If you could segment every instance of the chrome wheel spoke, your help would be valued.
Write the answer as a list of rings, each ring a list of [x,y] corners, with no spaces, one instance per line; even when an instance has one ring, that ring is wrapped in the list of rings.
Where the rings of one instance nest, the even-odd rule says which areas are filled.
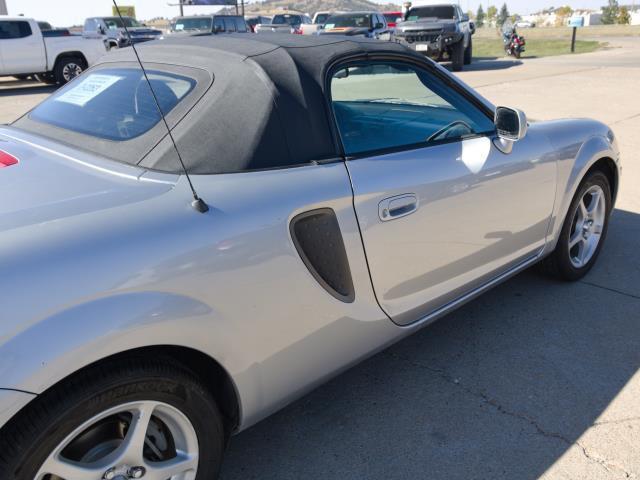
[[[198,465],[198,454],[192,454],[190,455],[180,452],[177,456],[169,460],[161,462],[150,462],[146,464],[146,469],[145,480],[165,480],[170,479],[174,476],[190,472],[196,473]]]
[[[87,479],[100,478],[106,467],[103,462],[91,464],[84,464],[61,458],[58,454],[50,457],[42,466],[34,479],[40,480],[48,474],[67,479],[80,480]]]
[[[140,404],[132,411],[133,417],[125,438],[121,446],[114,452],[115,456],[114,461],[126,461],[136,465],[143,461],[143,452],[147,431],[156,403],[152,402],[145,402]]]
[[[194,480],[198,471],[199,449],[197,435],[189,419],[181,411],[170,405],[155,401],[140,401],[127,403],[104,411],[79,426],[54,449],[39,470],[34,480],[44,480],[51,476],[67,480],[95,480],[105,478],[122,478],[160,480],[179,478],[183,480]]]
[[[592,185],[583,195],[576,207],[573,219],[573,230],[570,235],[568,241],[568,247],[570,260],[573,266],[577,268],[581,268],[588,264],[598,247],[602,233],[604,229],[606,218],[606,202],[603,189],[598,185]]]

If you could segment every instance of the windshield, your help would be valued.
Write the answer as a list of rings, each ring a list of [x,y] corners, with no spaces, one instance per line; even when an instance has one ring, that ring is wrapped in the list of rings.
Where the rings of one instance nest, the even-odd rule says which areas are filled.
[[[402,19],[402,13],[400,12],[394,12],[392,13],[385,13],[384,16],[388,23],[395,23],[399,20],[397,19]]]
[[[343,15],[339,15],[331,16],[327,21],[325,25],[325,29],[354,27],[357,28],[371,28],[371,14],[345,14]]]
[[[271,23],[275,25],[299,25],[302,23],[301,16],[298,15],[280,14],[274,17]]]
[[[203,30],[212,31],[212,24],[213,20],[212,17],[206,17],[202,17],[180,18],[176,20],[175,24],[173,28],[175,31],[192,30]]]
[[[140,69],[124,68],[95,70],[86,74],[61,89],[34,109],[30,115],[32,119],[75,132],[110,140],[119,141],[128,140],[141,135],[156,125],[162,119],[150,89]],[[160,71],[148,70],[147,74],[163,113],[167,114],[195,87],[196,81],[190,78]]]
[[[412,8],[407,12],[406,19],[410,21],[427,18],[442,19],[442,20],[455,18],[455,10],[453,6],[426,6],[422,7]]]
[[[108,29],[111,30],[122,28],[126,25],[126,27],[138,27],[143,26],[139,22],[134,19],[130,17],[123,17],[124,25],[122,20],[118,17],[105,17],[104,21]]]
[[[324,24],[329,17],[331,15],[327,14],[318,14],[315,19],[315,24]]]

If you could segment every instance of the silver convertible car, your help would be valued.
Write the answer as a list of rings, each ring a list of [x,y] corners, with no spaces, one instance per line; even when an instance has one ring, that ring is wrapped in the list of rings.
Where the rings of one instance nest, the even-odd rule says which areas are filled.
[[[541,261],[546,270],[566,280],[579,279],[592,267],[603,244],[619,181],[619,152],[611,129],[586,119],[528,123],[522,111],[493,105],[432,61],[397,44],[344,37],[273,35],[267,37],[203,36],[148,43],[137,48],[145,68],[143,72],[131,48],[116,51],[9,126],[0,127],[0,479],[5,480],[207,480],[217,477],[227,440],[349,366],[426,325],[512,275]]]

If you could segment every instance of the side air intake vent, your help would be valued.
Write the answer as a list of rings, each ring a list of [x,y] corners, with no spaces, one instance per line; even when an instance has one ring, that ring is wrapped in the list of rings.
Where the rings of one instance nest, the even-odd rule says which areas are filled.
[[[291,235],[297,250],[306,266],[320,284],[334,297],[344,302],[353,302],[355,297],[354,289],[346,252],[338,222],[334,210],[327,208],[309,211],[292,218],[290,226]]]

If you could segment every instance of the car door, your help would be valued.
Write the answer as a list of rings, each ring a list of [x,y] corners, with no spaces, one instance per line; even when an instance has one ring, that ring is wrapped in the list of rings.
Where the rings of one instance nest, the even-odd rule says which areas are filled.
[[[46,58],[42,36],[33,30],[29,22],[25,20],[0,20],[0,46],[4,69],[3,74],[15,74],[38,73],[46,70]]]
[[[354,192],[354,207],[358,217],[376,296],[383,309],[398,324],[408,324],[425,317],[495,278],[535,257],[543,247],[554,200],[556,168],[549,140],[532,128],[527,136],[515,144],[511,153],[504,154],[494,144],[495,129],[489,112],[464,91],[455,89],[432,68],[428,70],[404,61],[367,61],[344,64],[331,73],[331,98],[336,124],[344,149]]]

